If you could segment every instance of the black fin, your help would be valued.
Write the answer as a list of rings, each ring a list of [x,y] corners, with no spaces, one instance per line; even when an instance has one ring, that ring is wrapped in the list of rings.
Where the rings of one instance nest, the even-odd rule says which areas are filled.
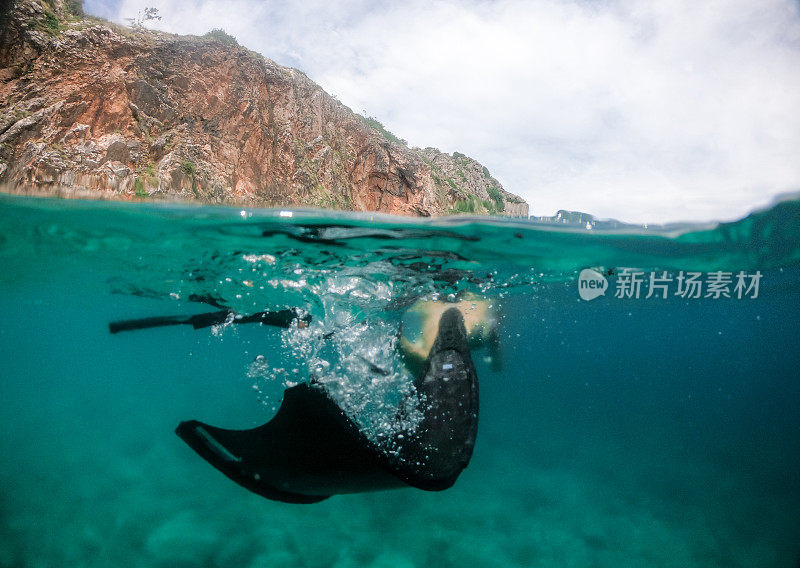
[[[461,472],[469,463],[475,444],[478,422],[478,384],[476,371],[469,352],[467,334],[462,314],[457,308],[449,308],[440,319],[438,334],[425,365],[425,370],[415,381],[416,390],[423,400],[423,419],[400,452],[401,459],[408,464],[421,464],[416,467],[409,467],[400,472],[401,477],[412,486],[428,490],[442,490],[452,486]]]
[[[292,503],[315,503],[335,494],[380,490],[410,485],[421,489],[438,491],[451,487],[470,459],[477,431],[478,402],[477,377],[468,351],[466,331],[461,313],[453,307],[442,316],[439,331],[424,372],[415,382],[423,409],[423,419],[414,432],[400,434],[392,441],[399,451],[391,455],[367,437],[322,388],[303,384],[287,389],[281,406],[275,417],[265,425],[249,430],[225,430],[195,421],[182,422],[176,431],[196,452],[231,479],[246,488],[266,498]]]
[[[196,329],[200,329],[226,323],[231,317],[230,321],[235,324],[256,323],[286,328],[290,327],[296,322],[301,322],[309,323],[312,319],[310,314],[297,308],[282,309],[284,310],[259,312],[248,315],[240,315],[233,311],[226,309],[214,312],[204,313],[187,316],[162,316],[109,322],[109,331],[113,334],[123,331],[127,331],[183,324],[191,325]]]
[[[195,421],[182,422],[175,432],[205,459],[235,482],[266,498],[292,503],[315,503],[337,493],[348,493],[384,489],[402,485],[389,471],[387,461],[379,450],[365,438],[332,400],[319,388],[303,383],[285,391],[282,405],[274,418],[263,426],[249,430],[225,430]]]
[[[221,310],[221,311],[206,313],[184,316],[160,316],[127,320],[114,321],[109,323],[109,331],[113,334],[123,331],[128,331],[183,324],[192,325],[195,329],[199,329],[225,323],[229,317],[236,314],[229,310]]]
[[[234,323],[259,323],[279,327],[287,328],[291,327],[294,322],[304,322],[307,324],[312,320],[311,315],[297,308],[288,308],[283,310],[268,312],[266,311],[244,316],[237,317]]]
[[[114,334],[124,331],[136,330],[175,325],[185,324],[190,323],[186,316],[158,316],[155,317],[115,321],[109,323],[109,333]]]

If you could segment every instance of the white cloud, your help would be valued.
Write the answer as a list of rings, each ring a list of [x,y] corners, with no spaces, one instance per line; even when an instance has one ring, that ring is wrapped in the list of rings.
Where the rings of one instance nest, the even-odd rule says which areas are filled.
[[[247,0],[172,0],[158,4],[163,20],[154,27],[176,32],[201,34],[215,27],[223,27],[245,45],[283,64],[298,67],[352,108],[376,116],[392,131],[416,145],[463,152],[483,162],[507,189],[527,198],[535,214],[550,214],[562,207],[633,221],[702,220],[738,217],[782,192],[800,188],[800,9],[793,0],[625,1],[514,0],[373,2],[366,0],[310,0],[302,3]],[[150,0],[124,0],[117,9],[117,19],[135,15]]]

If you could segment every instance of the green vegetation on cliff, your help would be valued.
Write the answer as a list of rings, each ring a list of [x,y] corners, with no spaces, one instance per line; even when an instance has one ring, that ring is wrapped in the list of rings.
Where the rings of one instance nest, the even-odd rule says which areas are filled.
[[[409,142],[397,136],[385,128],[385,126],[378,120],[371,116],[367,117],[359,114],[359,118],[366,124],[378,132],[387,140],[394,143],[400,144],[407,147]]]

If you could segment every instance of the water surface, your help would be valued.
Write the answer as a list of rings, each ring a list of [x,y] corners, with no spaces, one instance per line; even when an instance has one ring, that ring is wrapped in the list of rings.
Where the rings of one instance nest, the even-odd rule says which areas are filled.
[[[592,229],[483,218],[420,220],[375,215],[92,202],[0,196],[0,402],[0,452],[0,566],[96,566],[391,567],[535,566],[796,567],[800,558],[800,353],[800,201],[786,201],[736,223],[644,229],[597,224]],[[180,420],[195,419],[230,428],[250,428],[270,419],[285,387],[314,375],[326,377],[342,404],[375,433],[412,376],[396,356],[396,330],[406,308],[419,298],[444,302],[467,293],[488,299],[501,315],[502,369],[496,370],[486,350],[473,351],[482,390],[479,435],[472,462],[452,489],[437,494],[408,489],[332,498],[316,505],[294,506],[265,500],[228,481],[172,433]],[[302,307],[315,318],[306,331],[231,324],[196,330],[186,325],[109,335],[110,320],[214,311],[213,303],[246,314],[273,308]],[[588,267],[607,278],[608,293],[587,302],[578,296],[578,275]],[[697,272],[704,287],[699,298],[679,296],[678,279]],[[637,273],[643,280],[640,297],[615,297],[622,281]],[[729,273],[728,297],[707,296],[709,281]],[[391,371],[376,382],[362,362],[364,357]],[[648,295],[651,273],[666,283],[667,295]],[[736,289],[738,274],[748,286],[758,272],[758,290]],[[334,340],[317,339],[332,330]]]

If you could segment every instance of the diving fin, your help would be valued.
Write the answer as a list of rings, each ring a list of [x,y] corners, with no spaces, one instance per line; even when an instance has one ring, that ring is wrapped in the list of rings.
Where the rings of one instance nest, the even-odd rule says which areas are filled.
[[[115,334],[119,332],[185,324],[192,325],[194,329],[200,329],[230,322],[235,324],[252,323],[258,323],[285,328],[289,328],[296,322],[299,327],[306,327],[311,320],[311,315],[303,310],[296,308],[289,308],[275,311],[265,311],[247,315],[238,314],[232,310],[224,309],[219,311],[197,314],[189,316],[162,316],[109,322],[109,332]]]
[[[477,374],[468,349],[468,337],[462,313],[456,308],[449,308],[440,318],[438,332],[423,371],[414,382],[417,393],[425,402],[423,417],[410,441],[402,446],[400,457],[406,463],[421,463],[422,467],[412,468],[402,474],[404,480],[412,486],[428,490],[442,490],[452,486],[461,472],[469,464],[477,435],[478,413],[478,387]]]
[[[269,499],[291,503],[315,503],[332,495],[379,490],[409,486],[435,491],[449,488],[469,462],[477,433],[478,402],[477,377],[467,346],[467,337],[462,314],[454,307],[443,314],[437,337],[424,371],[415,381],[419,404],[423,405],[423,419],[413,432],[398,432],[391,444],[399,450],[391,453],[369,439],[320,386],[305,383],[286,389],[279,412],[267,423],[251,430],[226,430],[195,421],[182,422],[175,432],[196,452],[232,480],[253,492]]]
[[[302,383],[286,390],[280,409],[273,419],[261,426],[250,430],[226,430],[194,421],[182,422],[175,432],[200,455],[232,480],[253,492],[269,499],[291,503],[313,503],[323,500],[333,494],[388,488],[401,485],[390,472],[374,447],[321,388]]]

